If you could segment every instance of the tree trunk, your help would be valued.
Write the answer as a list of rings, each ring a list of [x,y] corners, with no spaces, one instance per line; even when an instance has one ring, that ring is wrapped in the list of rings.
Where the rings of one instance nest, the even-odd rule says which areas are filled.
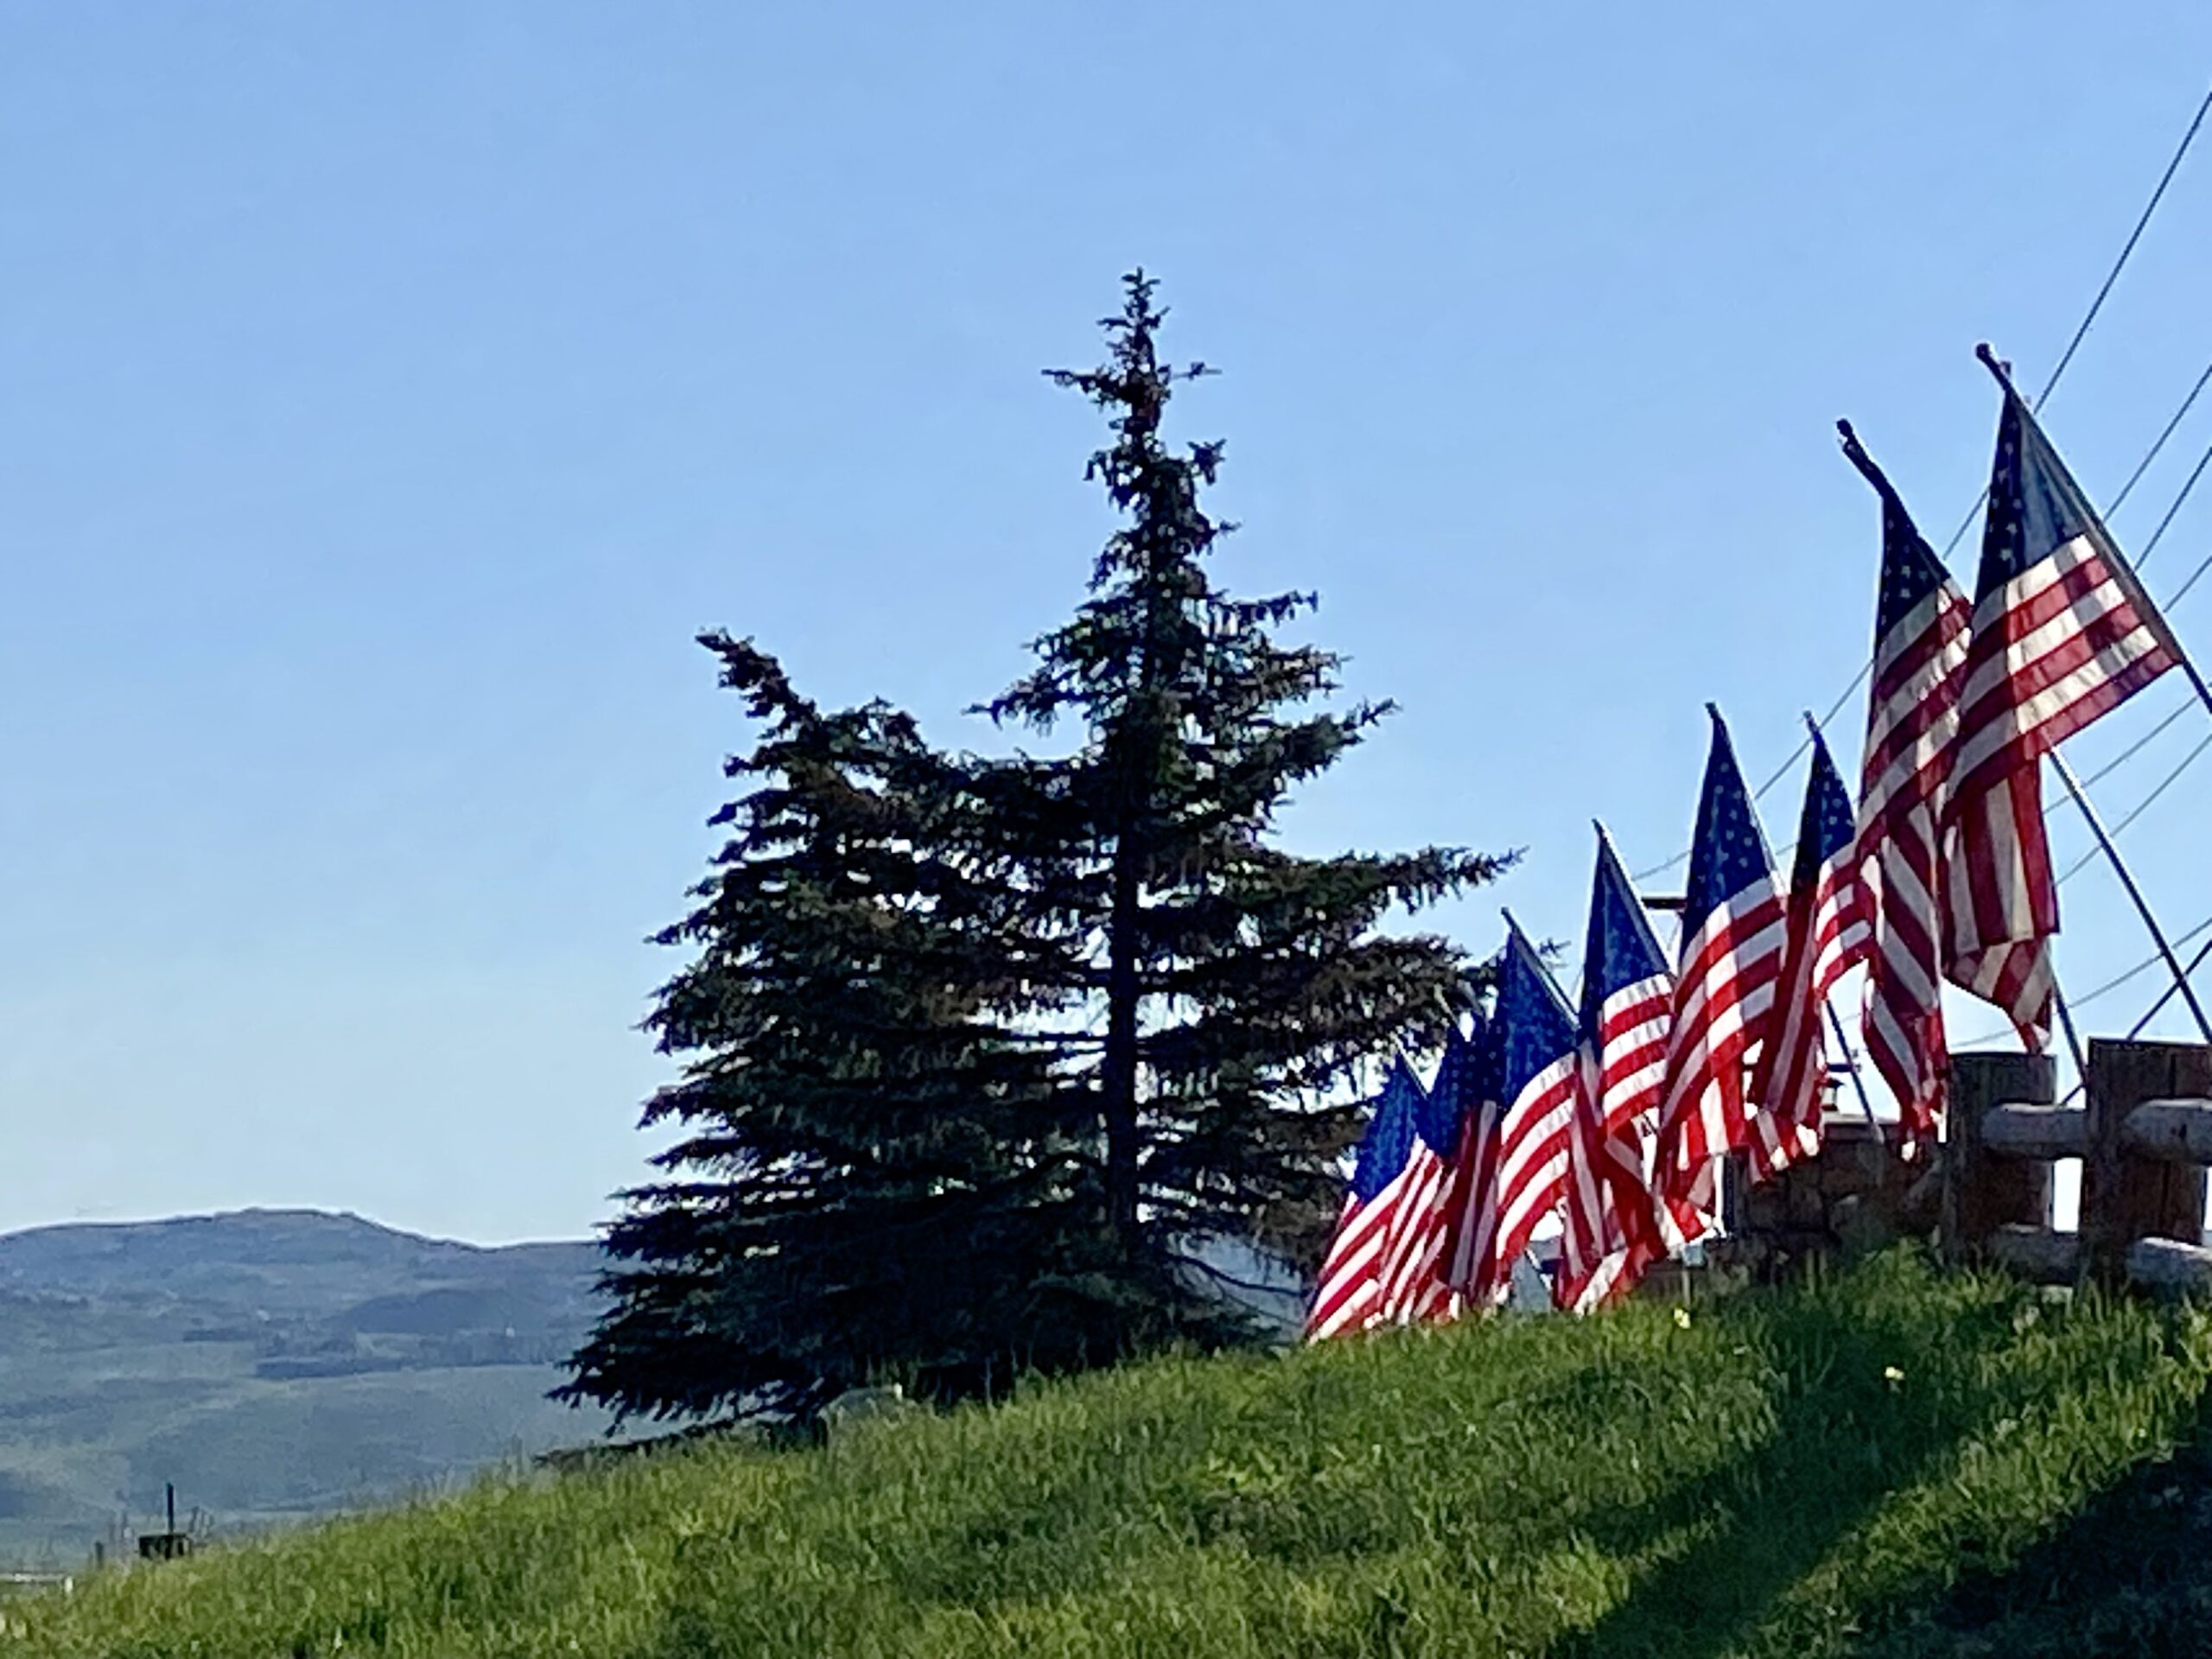
[[[1127,1253],[1134,1255],[1137,1242],[1139,1171],[1137,1101],[1139,982],[1135,935],[1140,897],[1139,857],[1128,834],[1117,839],[1109,926],[1108,1020],[1102,1065],[1102,1115],[1107,1145],[1106,1198],[1109,1223]]]

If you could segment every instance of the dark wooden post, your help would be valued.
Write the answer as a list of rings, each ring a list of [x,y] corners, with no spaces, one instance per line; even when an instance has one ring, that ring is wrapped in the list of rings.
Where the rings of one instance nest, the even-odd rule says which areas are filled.
[[[1956,1262],[1986,1260],[1988,1243],[1999,1228],[2010,1224],[2049,1229],[2053,1222],[2053,1169],[2049,1161],[1995,1154],[1984,1144],[1983,1121],[1991,1108],[2011,1103],[2048,1104],[2056,1098],[2056,1063],[2050,1056],[2000,1052],[1967,1052],[1952,1057],[1946,1142],[1941,1241],[1945,1257]]]
[[[2212,1046],[2093,1039],[2088,1050],[2088,1144],[2083,1168],[2080,1229],[2087,1260],[2093,1272],[2111,1283],[2124,1281],[2128,1246],[2143,1237],[2160,1237],[2196,1245],[2202,1238],[2207,1175],[2202,1166],[2151,1159],[2129,1151],[2122,1143],[2121,1127],[2138,1103],[2152,1099],[2212,1096]]]

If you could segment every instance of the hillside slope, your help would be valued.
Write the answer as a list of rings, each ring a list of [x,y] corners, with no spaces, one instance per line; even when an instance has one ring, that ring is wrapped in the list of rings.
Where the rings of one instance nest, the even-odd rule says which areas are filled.
[[[71,1224],[0,1236],[0,1564],[41,1560],[74,1567],[125,1512],[144,1525],[173,1480],[186,1514],[199,1509],[226,1531],[321,1515],[453,1478],[511,1454],[592,1440],[605,1425],[603,1414],[571,1412],[543,1398],[594,1317],[597,1247],[582,1241],[490,1249],[413,1236],[355,1217],[306,1211],[250,1211],[148,1223]]]
[[[1535,1318],[1250,1359],[1163,1361],[1036,1390],[1005,1408],[870,1425],[820,1452],[707,1446],[553,1480],[490,1482],[460,1497],[80,1586],[74,1599],[22,1604],[0,1655],[430,1654],[758,1655],[1471,1656],[1980,1655],[2198,1652],[2212,1596],[2212,1430],[2204,1415],[2212,1319],[2092,1299],[2057,1306],[2006,1282],[1935,1278],[1909,1257],[1890,1256],[1833,1283],[1694,1312],[1645,1305],[1582,1323]]]

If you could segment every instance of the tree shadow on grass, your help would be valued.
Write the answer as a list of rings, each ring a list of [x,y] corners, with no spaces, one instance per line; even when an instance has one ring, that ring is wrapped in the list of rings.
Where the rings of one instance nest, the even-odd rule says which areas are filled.
[[[1888,1497],[1916,1480],[2001,1412],[2001,1402],[1973,1388],[1936,1388],[1909,1373],[1927,1340],[1898,1325],[1866,1321],[1866,1308],[1830,1296],[1808,1296],[1769,1305],[1764,1338],[1784,1371],[1771,1434],[1758,1454],[1730,1461],[1650,1503],[1592,1528],[1592,1539],[1612,1558],[1646,1563],[1630,1592],[1592,1627],[1555,1644],[1560,1659],[1702,1659],[1738,1650],[1772,1614],[1779,1597],[1822,1561]],[[2010,1338],[2011,1307],[1989,1306],[1962,1311],[1955,1341],[1985,1351]],[[1984,1319],[1999,1325],[1986,1332],[1962,1328]]]

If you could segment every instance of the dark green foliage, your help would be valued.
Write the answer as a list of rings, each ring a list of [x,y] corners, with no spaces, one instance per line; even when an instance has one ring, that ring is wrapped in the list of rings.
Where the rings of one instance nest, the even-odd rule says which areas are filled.
[[[681,1124],[685,1135],[654,1161],[690,1178],[639,1188],[607,1237],[614,1309],[579,1355],[563,1395],[659,1417],[750,1408],[803,1413],[843,1388],[891,1372],[936,1392],[975,1393],[1033,1360],[1049,1370],[1079,1362],[1114,1333],[1070,1325],[1055,1280],[1081,1271],[1096,1229],[1049,1052],[1006,1027],[1033,1003],[994,928],[1000,906],[984,871],[952,844],[961,779],[903,716],[881,705],[826,714],[795,693],[778,664],[747,641],[704,637],[763,732],[757,747],[727,769],[758,785],[715,817],[734,830],[691,915],[659,938],[698,954],[664,988],[648,1024],[665,1052],[690,1058],[685,1077],[648,1103],[645,1125]]]
[[[1467,1005],[1473,988],[1460,953],[1440,938],[1378,934],[1384,918],[1496,877],[1504,861],[1453,849],[1301,859],[1273,844],[1268,833],[1292,790],[1333,766],[1389,712],[1389,704],[1359,703],[1338,713],[1315,707],[1338,690],[1339,656],[1275,636],[1314,604],[1310,594],[1241,599],[1215,584],[1206,563],[1229,526],[1208,516],[1198,499],[1223,463],[1219,442],[1170,448],[1161,423],[1174,387],[1209,372],[1160,360],[1153,283],[1129,276],[1122,314],[1104,322],[1111,353],[1099,369],[1051,374],[1105,410],[1115,436],[1088,468],[1125,521],[1096,562],[1089,597],[1071,621],[1037,642],[1037,667],[986,708],[994,720],[1046,732],[1072,726],[1086,741],[1072,755],[997,766],[984,780],[990,824],[1003,830],[1025,935],[1039,942],[1037,982],[1058,996],[1057,1056],[1063,1077],[1085,1079],[1097,1105],[1109,1219],[1133,1273],[1175,1259],[1183,1241],[1211,1234],[1262,1238],[1310,1262],[1337,1200],[1333,1156],[1353,1130],[1345,1086],[1395,1045],[1435,1047]]]
[[[826,713],[797,694],[775,661],[746,641],[706,637],[762,733],[729,771],[753,788],[719,816],[734,831],[689,918],[661,937],[698,955],[663,991],[650,1028],[688,1070],[645,1114],[685,1131],[608,1236],[613,1309],[578,1356],[563,1396],[660,1417],[761,1408],[804,1414],[848,1385],[889,1375],[943,1396],[994,1392],[1020,1370],[1067,1370],[1176,1341],[1212,1347],[1250,1335],[1249,1319],[1190,1255],[1198,1240],[1230,1236],[1310,1260],[1337,1201],[1336,1157],[1353,1133],[1352,1084],[1395,1046],[1437,1046],[1472,995],[1460,955],[1440,938],[1378,934],[1386,917],[1493,877],[1502,861],[1449,849],[1304,860],[1272,843],[1274,817],[1294,787],[1325,771],[1376,725],[1387,705],[1315,709],[1337,688],[1338,657],[1274,638],[1310,598],[1236,599],[1213,585],[1205,563],[1224,530],[1198,504],[1222,460],[1217,443],[1171,452],[1160,427],[1173,388],[1195,373],[1159,361],[1151,283],[1133,276],[1104,368],[1052,376],[1108,411],[1115,438],[1090,465],[1122,517],[1075,619],[1038,642],[1035,671],[986,708],[995,721],[1078,735],[1064,756],[952,757],[886,704]]]

